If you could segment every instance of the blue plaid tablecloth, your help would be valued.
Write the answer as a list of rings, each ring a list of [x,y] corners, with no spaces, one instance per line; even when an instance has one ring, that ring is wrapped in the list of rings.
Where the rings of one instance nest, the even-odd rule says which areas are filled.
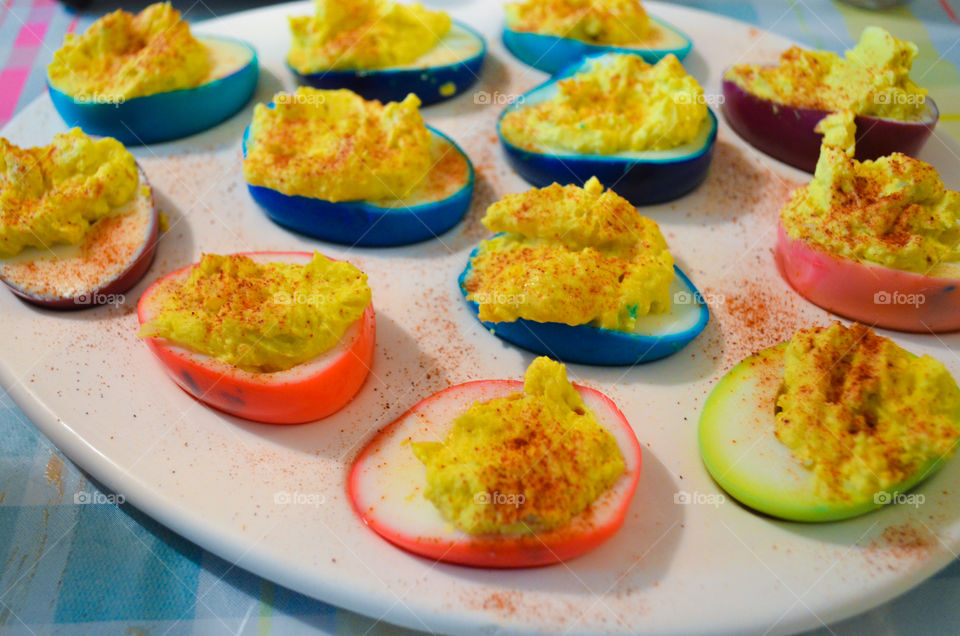
[[[259,634],[338,633],[359,634],[406,633],[399,629],[297,594],[238,568],[172,533],[97,485],[53,447],[0,388],[0,632],[15,634]],[[851,45],[865,23],[879,23],[919,44],[923,53],[915,66],[942,110],[941,126],[960,141],[960,0],[917,0],[893,12],[871,13],[823,0],[688,0],[680,3],[712,11],[751,23],[818,48],[838,50]],[[51,0],[0,0],[0,125],[44,90],[44,67],[67,31],[83,31],[100,12],[115,8],[115,3],[94,2],[90,14],[73,14]],[[836,634],[960,633],[960,560],[912,592],[869,613],[828,628]],[[249,4],[202,2],[174,2],[192,20],[249,6]],[[124,3],[129,10],[148,4]]]

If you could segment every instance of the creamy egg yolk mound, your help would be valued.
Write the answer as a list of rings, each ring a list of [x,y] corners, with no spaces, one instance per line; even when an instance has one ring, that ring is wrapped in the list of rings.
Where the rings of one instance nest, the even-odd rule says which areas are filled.
[[[908,76],[919,49],[911,42],[897,39],[883,28],[872,26],[863,30],[859,43],[842,57],[830,52],[804,50],[795,46],[782,53],[779,66],[737,65],[728,70],[726,77],[747,91],[759,97],[791,106],[831,111],[848,110],[857,114],[904,120],[914,118],[924,110],[927,91],[918,87]]]
[[[652,23],[639,0],[528,0],[507,4],[505,8],[508,28],[515,30],[571,38],[598,45],[627,45],[650,41],[659,33],[656,26]]]
[[[844,258],[927,275],[936,275],[939,268],[960,260],[960,193],[946,189],[933,166],[898,152],[872,161],[859,162],[853,158],[855,131],[852,112],[846,111],[832,114],[820,122],[817,129],[824,137],[814,177],[810,183],[794,191],[780,214],[783,226],[791,238],[805,241]]]
[[[246,256],[205,254],[185,278],[162,282],[156,315],[142,326],[139,336],[163,338],[246,371],[267,373],[285,370],[315,358],[333,348],[351,325],[359,319],[371,301],[371,291],[364,273],[349,263],[333,261],[316,252],[311,262],[304,265],[284,263],[258,263]]]
[[[199,86],[208,76],[212,66],[211,56],[206,46],[192,36],[188,24],[180,19],[180,13],[168,3],[159,3],[148,6],[136,15],[118,10],[99,19],[81,35],[68,34],[48,67],[48,74],[51,84],[60,91],[73,97],[114,101]]]
[[[819,494],[833,500],[863,501],[882,491],[890,490],[938,459],[951,456],[960,435],[960,389],[942,363],[926,355],[917,357],[861,324],[846,327],[837,322],[829,327],[816,327],[798,331],[786,346],[784,385],[777,400],[776,435],[813,474]]]
[[[378,69],[409,64],[432,49],[450,31],[452,20],[445,12],[426,9],[419,3],[406,5],[386,0],[314,0],[316,10],[314,15],[290,17],[289,22],[293,37],[292,47],[288,55],[288,63],[299,72],[306,74],[329,70],[349,70]]]
[[[686,71],[674,55],[668,55],[652,66],[636,55],[618,54],[600,57],[590,69],[558,82],[556,95],[542,102],[512,110],[501,121],[501,133],[510,144],[533,151],[559,149],[588,154],[612,154],[628,151],[636,152],[671,149],[694,141],[708,115],[702,88]]]
[[[426,496],[451,523],[469,534],[526,534],[545,531],[564,526],[599,498],[625,470],[625,464],[614,436],[599,424],[594,413],[586,407],[580,395],[568,381],[564,365],[540,356],[528,367],[522,392],[473,404],[459,416],[442,442],[417,442],[412,444],[413,453],[426,467]]]
[[[77,127],[66,133],[57,134],[48,146],[25,148],[18,147],[0,137],[0,257],[13,257],[27,247],[46,249],[55,244],[78,244],[97,220],[125,212],[123,206],[134,199],[138,191],[139,173],[133,156],[116,139],[106,138],[94,141]]]
[[[250,129],[243,172],[248,183],[273,189],[288,195],[297,195],[333,201],[396,199],[406,197],[428,174],[431,167],[431,136],[418,109],[421,100],[411,93],[401,102],[368,101],[348,90],[322,90],[302,86],[294,94],[280,93],[274,96],[274,106],[257,105]]]
[[[478,303],[481,321],[508,322],[521,318],[541,322],[556,322],[571,325],[590,324],[609,329],[632,331],[639,316],[667,311],[671,302],[669,291],[674,274],[672,257],[656,223],[642,215],[622,197],[604,188],[595,177],[583,187],[552,185],[547,188],[509,195],[489,208],[482,222],[490,231],[505,233],[480,243],[465,284],[469,300]]]

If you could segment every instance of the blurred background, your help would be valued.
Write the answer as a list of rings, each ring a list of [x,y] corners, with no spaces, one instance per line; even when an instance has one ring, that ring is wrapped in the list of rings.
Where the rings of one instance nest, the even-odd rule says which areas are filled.
[[[181,11],[189,14],[189,20],[194,21],[275,3],[283,0],[272,1],[268,0],[216,0],[196,1],[187,0],[171,2],[175,7]],[[68,8],[81,12],[88,12],[98,16],[122,8],[127,11],[136,12],[154,2],[145,0],[139,1],[100,0],[59,0],[60,3]]]

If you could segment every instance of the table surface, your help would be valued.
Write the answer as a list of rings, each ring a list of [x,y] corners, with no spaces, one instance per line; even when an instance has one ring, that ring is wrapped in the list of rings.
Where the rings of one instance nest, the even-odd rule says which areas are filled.
[[[0,599],[0,630],[5,633],[136,634],[291,634],[306,633],[393,634],[407,631],[310,599],[236,567],[186,541],[102,489],[54,448],[0,388]],[[916,0],[892,11],[870,12],[823,0],[684,0],[679,3],[740,19],[814,47],[839,51],[852,45],[865,24],[879,24],[921,46],[913,77],[930,91],[941,110],[941,127],[960,141],[960,0]],[[67,32],[81,32],[99,15],[118,8],[118,2],[93,2],[87,13],[73,13],[52,0],[0,0],[0,126],[45,90],[44,68]],[[864,615],[820,629],[817,634],[960,633],[960,559],[915,590]],[[261,4],[250,0],[174,2],[189,20],[199,20]],[[123,2],[126,10],[137,10],[149,2]]]

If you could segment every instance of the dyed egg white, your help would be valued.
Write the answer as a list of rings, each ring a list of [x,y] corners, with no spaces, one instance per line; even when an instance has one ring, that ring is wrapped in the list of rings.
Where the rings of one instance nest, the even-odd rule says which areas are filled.
[[[786,345],[782,344],[763,351],[741,362],[718,383],[704,405],[699,426],[699,446],[704,463],[716,482],[731,496],[750,508],[772,516],[793,521],[820,522],[846,519],[872,511],[896,499],[897,494],[908,490],[935,472],[943,462],[938,459],[921,466],[911,477],[888,491],[862,499],[842,500],[827,499],[818,494],[812,474],[775,435],[775,403],[783,381],[783,357]]]
[[[587,56],[609,53],[640,54],[648,63],[655,63],[667,55],[674,54],[681,62],[692,49],[692,40],[680,30],[657,18],[651,16],[650,20],[659,28],[662,37],[655,46],[620,46],[591,44],[577,39],[515,30],[505,27],[503,33],[503,42],[506,48],[522,62],[542,71],[553,74]]]
[[[72,97],[47,84],[53,105],[69,127],[79,126],[85,133],[116,138],[127,146],[169,141],[198,133],[213,127],[241,110],[253,96],[259,76],[258,58],[252,46],[244,42],[223,37],[197,36],[208,48],[213,58],[214,64],[209,81],[196,87],[165,92],[117,101],[99,101]]]
[[[122,301],[121,294],[131,288],[144,276],[154,258],[159,226],[159,217],[153,194],[144,172],[138,166],[139,182],[135,199],[116,210],[114,215],[97,221],[77,245],[55,245],[43,249],[31,247],[10,258],[0,259],[0,279],[18,296],[29,302],[49,308],[62,309],[75,309]]]
[[[328,70],[307,74],[301,73],[288,64],[291,71],[301,84],[320,89],[349,89],[369,100],[378,100],[382,102],[401,101],[410,93],[416,94],[425,106],[450,99],[462,93],[479,79],[486,53],[486,45],[481,35],[466,25],[455,21],[449,32],[429,51],[409,64],[395,67],[365,70]]]
[[[500,116],[497,126],[499,136],[511,167],[528,182],[537,187],[545,187],[553,183],[582,185],[594,176],[635,205],[648,205],[673,200],[695,189],[706,177],[712,159],[717,133],[717,117],[710,109],[697,135],[691,142],[668,150],[626,151],[608,155],[583,153],[542,145],[529,149],[517,146],[506,140],[502,133],[502,121],[507,114],[549,100],[557,94],[559,81],[594,68],[596,63],[603,64],[614,58],[608,54],[601,54],[579,60],[508,106]]]
[[[530,351],[568,362],[606,366],[629,365],[656,360],[674,354],[691,342],[704,330],[709,320],[709,310],[701,294],[689,279],[678,267],[674,266],[675,275],[670,288],[671,307],[665,313],[638,316],[633,332],[626,332],[587,325],[573,326],[556,322],[539,322],[522,318],[511,322],[480,322],[494,335]],[[475,248],[471,254],[467,265],[458,280],[460,290],[474,316],[479,320],[479,304],[468,299],[467,282],[472,270],[472,262],[479,248]]]
[[[443,441],[457,417],[477,401],[485,401],[523,391],[523,382],[496,380],[470,382],[451,387],[423,400],[378,434],[361,453],[350,472],[348,489],[354,508],[365,524],[389,542],[412,553],[432,559],[473,566],[506,568],[538,566],[571,559],[595,548],[614,534],[621,526],[638,481],[641,467],[641,449],[633,431],[623,415],[609,398],[590,388],[576,387],[588,408],[596,415],[598,422],[614,436],[625,462],[625,472],[597,501],[565,527],[533,535],[471,535],[454,527],[424,495],[426,484],[426,469],[413,453],[409,442]],[[501,500],[510,494],[485,493],[491,503],[509,503]]]
[[[376,337],[376,320],[372,302],[359,319],[349,326],[335,346],[312,359],[282,371],[267,373],[250,372],[163,338],[144,338],[147,346],[159,360],[168,376],[186,392],[201,402],[230,414],[253,421],[278,424],[295,424],[319,420],[343,408],[362,387],[371,367]],[[141,297],[137,309],[139,325],[148,322],[160,311],[160,290],[164,281],[183,279],[189,275],[195,265],[191,264],[164,276],[148,288]],[[244,254],[259,263],[288,263],[306,265],[315,257],[311,252],[254,252]]]
[[[439,199],[423,200],[421,192],[415,191],[405,199],[381,201],[347,201],[335,202],[299,195],[288,195],[268,187],[247,184],[251,195],[271,220],[284,227],[321,240],[353,246],[375,247],[404,245],[434,239],[457,225],[469,209],[474,189],[474,169],[466,153],[451,139],[439,131],[428,126],[435,147],[433,155],[443,156],[448,152],[458,153],[467,164],[467,174],[465,180]],[[243,137],[243,152],[245,158],[250,130],[248,125]],[[432,169],[434,175],[440,176],[441,165],[438,161]],[[428,175],[424,181],[428,185],[432,175]]]

